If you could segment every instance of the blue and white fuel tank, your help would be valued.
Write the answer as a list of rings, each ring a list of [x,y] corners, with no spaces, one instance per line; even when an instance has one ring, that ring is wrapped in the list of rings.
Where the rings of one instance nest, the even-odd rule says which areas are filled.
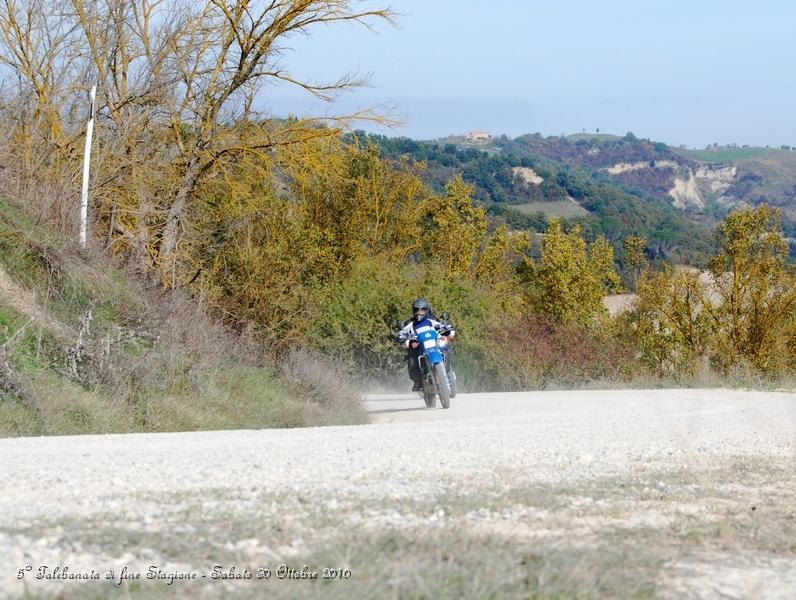
[[[417,340],[422,346],[425,354],[430,364],[434,365],[443,362],[444,358],[440,343],[440,337],[438,333],[431,325],[419,327],[416,331]]]

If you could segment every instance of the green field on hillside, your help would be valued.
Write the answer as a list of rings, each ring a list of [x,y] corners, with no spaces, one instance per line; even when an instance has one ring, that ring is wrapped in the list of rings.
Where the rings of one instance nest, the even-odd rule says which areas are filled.
[[[759,147],[753,147],[749,148],[729,148],[697,150],[693,150],[670,148],[675,152],[685,157],[696,161],[713,163],[720,162],[724,162],[741,161],[751,159],[758,159],[768,155],[774,154],[778,155],[787,154],[789,151]]]
[[[562,200],[560,201],[550,201],[534,202],[509,206],[509,208],[516,210],[523,214],[530,214],[542,213],[547,216],[554,217],[568,218],[584,216],[590,213],[573,200]]]

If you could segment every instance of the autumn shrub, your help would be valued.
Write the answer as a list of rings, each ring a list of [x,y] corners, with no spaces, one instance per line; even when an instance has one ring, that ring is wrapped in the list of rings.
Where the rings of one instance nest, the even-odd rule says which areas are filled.
[[[422,226],[425,230],[422,260],[396,263],[385,257],[363,257],[354,262],[347,276],[326,287],[314,306],[308,342],[366,380],[406,379],[403,349],[395,346],[388,337],[395,320],[408,318],[411,299],[422,296],[430,301],[438,318],[447,310],[457,331],[452,357],[462,391],[483,391],[557,385],[580,385],[591,377],[610,379],[626,375],[611,354],[618,352],[621,344],[610,328],[601,301],[604,294],[618,285],[609,247],[603,239],[587,246],[577,229],[566,233],[554,222],[543,245],[541,259],[536,263],[525,253],[530,245],[526,236],[511,236],[501,228],[489,233],[482,213],[466,207],[467,187],[455,179]],[[592,350],[585,355],[569,344],[573,340]],[[516,336],[525,340],[519,344],[507,343]],[[546,314],[528,313],[536,308]],[[532,338],[534,346],[523,345]],[[569,300],[554,302],[559,297]]]
[[[335,296],[342,293],[351,302],[351,293],[368,292],[359,279],[362,271],[381,277],[400,271],[411,253],[417,249],[417,224],[420,207],[428,192],[416,177],[399,169],[388,168],[371,150],[347,147],[338,140],[325,139],[281,151],[276,158],[278,171],[258,160],[246,161],[196,215],[197,227],[204,232],[189,249],[200,274],[191,285],[191,289],[206,290],[215,305],[224,313],[226,322],[237,328],[251,325],[277,352],[290,345],[319,343],[327,350],[339,349],[335,323],[316,326],[313,340],[304,336],[319,315],[324,322],[336,321],[333,313],[346,312],[346,307],[337,308]],[[330,335],[335,341],[322,343]],[[372,260],[377,267],[367,265]]]
[[[405,268],[398,268],[379,257],[358,259],[346,277],[332,283],[326,287],[323,294],[319,294],[312,309],[306,341],[307,345],[332,358],[360,381],[371,381],[382,378],[385,371],[396,370],[402,363],[402,352],[397,348],[393,337],[396,331],[395,323],[410,317],[409,306],[414,296],[422,294]]]
[[[586,326],[574,324],[566,325],[548,316],[532,315],[516,321],[497,332],[486,349],[486,358],[494,364],[503,387],[510,389],[538,389],[582,386],[598,380],[607,384],[627,381],[638,373],[638,364],[634,357],[634,348],[626,343],[618,336],[612,324],[607,321]]]
[[[501,327],[505,319],[506,298],[488,286],[463,278],[446,280],[444,267],[432,263],[396,266],[378,257],[356,261],[347,277],[327,287],[313,305],[305,344],[331,358],[357,380],[370,384],[401,384],[406,378],[404,347],[395,343],[396,321],[403,322],[412,316],[410,306],[415,297],[425,297],[431,302],[436,318],[441,319],[443,312],[449,312],[451,322],[458,330],[453,352],[461,389],[491,389],[495,386],[494,371],[485,365],[482,359],[483,347],[495,327]]]
[[[54,164],[47,163],[50,153],[39,148],[33,149],[14,136],[4,137],[0,145],[0,163],[3,167],[0,171],[0,196],[13,200],[18,207],[24,207],[23,211],[17,214],[36,226],[44,225],[62,236],[76,238],[79,228],[78,207],[80,203],[80,186],[76,164],[68,161],[58,161]],[[0,101],[0,126],[4,132],[12,132],[24,118],[25,108],[19,106],[16,111],[10,111],[8,105]]]

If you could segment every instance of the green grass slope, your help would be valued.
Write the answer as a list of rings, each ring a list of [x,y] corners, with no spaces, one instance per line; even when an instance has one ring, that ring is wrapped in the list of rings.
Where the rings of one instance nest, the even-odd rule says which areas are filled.
[[[163,293],[111,263],[105,256],[80,251],[70,242],[36,224],[22,209],[0,198],[0,436],[255,428],[357,423],[367,420],[357,394],[337,371],[318,357],[299,352],[278,365],[263,362],[261,349],[218,326],[193,300],[178,293]]]

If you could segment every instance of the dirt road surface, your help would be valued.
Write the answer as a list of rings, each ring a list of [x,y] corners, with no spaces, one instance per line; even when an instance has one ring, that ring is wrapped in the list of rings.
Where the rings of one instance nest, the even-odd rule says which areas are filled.
[[[723,390],[627,390],[459,395],[450,410],[424,408],[418,395],[372,396],[367,400],[374,424],[349,427],[0,439],[0,597],[166,597],[433,598],[533,597],[796,598],[796,394]]]

